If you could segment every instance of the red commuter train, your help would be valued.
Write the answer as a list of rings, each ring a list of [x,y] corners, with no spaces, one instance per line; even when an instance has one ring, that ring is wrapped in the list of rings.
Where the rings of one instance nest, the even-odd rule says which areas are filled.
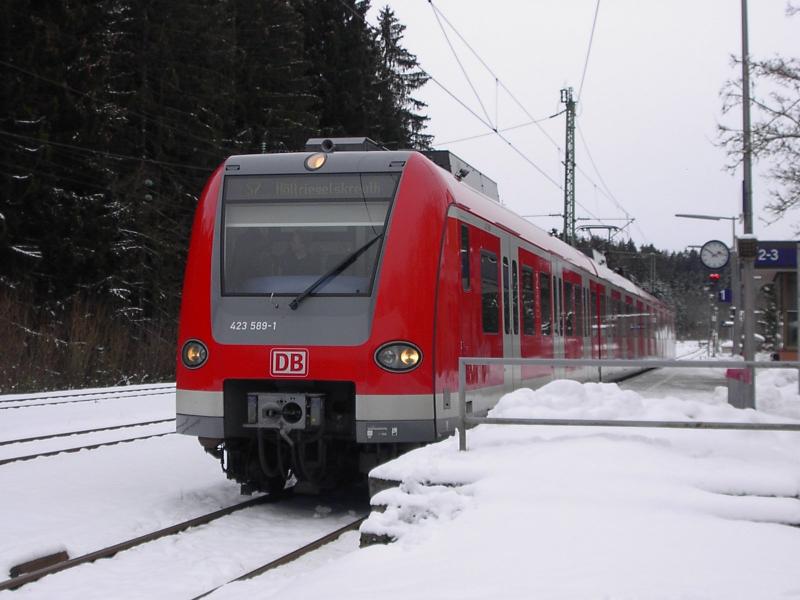
[[[636,358],[674,356],[673,312],[660,300],[504,207],[497,199],[496,184],[448,152],[386,151],[364,138],[310,139],[305,152],[230,157],[210,178],[199,202],[193,227],[182,299],[177,372],[177,431],[198,437],[206,450],[221,460],[228,477],[242,484],[243,491],[276,491],[292,478],[314,490],[336,485],[408,447],[452,435],[457,416],[457,361],[459,356]],[[503,392],[524,385],[533,387],[565,373],[541,368],[479,367],[468,370],[472,412],[486,412]],[[569,377],[592,377],[596,372],[572,371]]]

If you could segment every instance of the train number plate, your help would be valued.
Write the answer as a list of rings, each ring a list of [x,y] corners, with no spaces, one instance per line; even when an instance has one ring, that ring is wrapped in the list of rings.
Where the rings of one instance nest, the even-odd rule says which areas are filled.
[[[305,377],[308,373],[308,349],[289,349],[273,348],[270,354],[270,375],[276,377]]]

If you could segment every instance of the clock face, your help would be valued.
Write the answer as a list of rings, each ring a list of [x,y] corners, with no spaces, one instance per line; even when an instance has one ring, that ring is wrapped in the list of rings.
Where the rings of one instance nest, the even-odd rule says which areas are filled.
[[[703,265],[710,269],[721,269],[728,263],[730,252],[726,244],[718,240],[711,240],[703,245],[700,251],[700,258]]]

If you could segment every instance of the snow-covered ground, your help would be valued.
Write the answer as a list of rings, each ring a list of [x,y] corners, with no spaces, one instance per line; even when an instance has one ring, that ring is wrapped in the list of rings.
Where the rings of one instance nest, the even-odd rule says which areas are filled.
[[[243,501],[237,484],[226,480],[218,462],[203,452],[196,438],[175,434],[95,449],[0,465],[0,581],[7,578],[10,566],[63,549],[73,558]],[[12,592],[0,592],[0,598],[191,598],[338,528],[355,518],[346,507],[319,506],[315,499],[301,499],[297,502],[264,505],[246,509],[213,523],[126,552],[112,558],[50,576]],[[36,435],[174,417],[175,395],[156,395],[0,411],[0,441]],[[38,452],[56,444],[66,447],[101,441],[103,436],[120,432],[106,432],[82,436],[79,444],[68,438],[25,444]],[[121,438],[145,434],[141,427],[122,434]],[[4,451],[20,445],[0,446]]]
[[[800,474],[800,433],[784,432],[541,427],[481,425],[468,432],[469,452],[459,453],[454,437],[412,452],[373,471],[376,476],[403,482],[373,499],[388,508],[371,516],[363,529],[396,536],[394,544],[358,549],[358,534],[348,534],[320,552],[246,582],[229,585],[210,598],[458,599],[740,599],[800,598],[800,527]],[[0,466],[0,570],[49,548],[66,546],[73,556],[239,500],[237,487],[224,479],[217,465],[188,437],[173,435],[86,452]],[[258,549],[268,554],[346,522],[348,514],[309,502],[285,514],[263,505],[246,516],[171,538],[148,550],[143,548],[3,594],[0,598],[127,597],[188,598],[255,560]],[[742,411],[728,407],[721,389],[693,395],[683,386],[659,386],[660,397],[608,385],[556,381],[536,391],[519,390],[503,398],[492,416],[776,422],[800,419],[797,372],[773,370],[758,375],[759,411]],[[158,562],[179,567],[163,568],[144,580],[141,573]]]

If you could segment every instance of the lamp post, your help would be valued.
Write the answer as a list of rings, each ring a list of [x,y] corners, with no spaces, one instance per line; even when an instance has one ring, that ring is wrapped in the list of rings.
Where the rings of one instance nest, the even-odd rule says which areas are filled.
[[[740,346],[740,327],[738,315],[739,313],[739,302],[741,298],[740,279],[735,227],[738,217],[734,216],[730,217],[724,216],[689,214],[675,214],[675,217],[719,221],[730,220],[732,227],[732,240],[730,257],[731,273],[731,307],[733,311],[732,344],[732,355],[738,355]]]
[[[744,240],[738,251],[740,260],[742,261],[744,322],[744,341],[743,356],[746,361],[753,361],[755,357],[755,293],[753,280],[757,253],[757,242],[753,230],[752,197],[752,152],[750,106],[749,42],[747,8],[747,0],[741,0],[742,84],[743,133],[742,137],[743,165],[743,191],[742,205]],[[745,408],[755,408],[755,370],[751,368],[745,391],[744,404]]]

